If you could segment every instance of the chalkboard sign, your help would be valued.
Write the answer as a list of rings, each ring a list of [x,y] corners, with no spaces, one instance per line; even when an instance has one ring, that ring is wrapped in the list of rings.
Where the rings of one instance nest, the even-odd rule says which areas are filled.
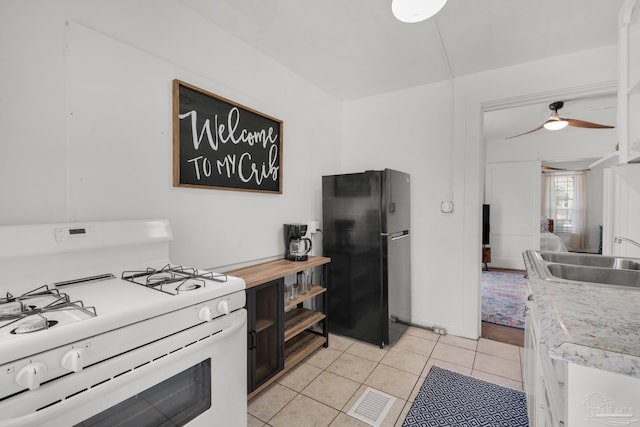
[[[173,185],[177,187],[188,187],[276,193],[282,194],[282,121],[268,116],[216,95],[181,81],[173,80]]]

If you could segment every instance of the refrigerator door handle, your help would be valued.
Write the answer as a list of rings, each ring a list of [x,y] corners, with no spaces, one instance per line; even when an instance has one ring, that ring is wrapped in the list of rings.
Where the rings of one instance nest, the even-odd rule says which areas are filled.
[[[408,232],[404,232],[403,234],[396,236],[392,237],[391,240],[393,241],[403,239],[409,237],[409,233]]]

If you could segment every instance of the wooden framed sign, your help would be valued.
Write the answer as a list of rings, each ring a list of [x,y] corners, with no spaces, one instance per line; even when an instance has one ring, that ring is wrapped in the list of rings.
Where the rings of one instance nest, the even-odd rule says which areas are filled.
[[[258,112],[234,102],[178,80],[173,80],[173,185],[177,187],[188,187],[275,193],[282,194],[282,121]]]

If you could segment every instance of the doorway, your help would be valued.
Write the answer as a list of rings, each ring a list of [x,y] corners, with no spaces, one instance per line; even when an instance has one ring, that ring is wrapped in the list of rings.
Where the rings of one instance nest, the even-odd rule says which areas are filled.
[[[541,130],[516,138],[508,138],[536,126],[548,117],[547,104],[559,98],[566,100],[572,111],[567,111],[567,115],[604,123],[616,123],[616,105],[615,86],[604,85],[599,88],[576,89],[560,94],[534,95],[516,100],[498,101],[483,105],[483,139],[485,160],[484,165],[485,184],[483,202],[491,205],[491,232],[490,239],[492,263],[488,264],[489,270],[523,272],[522,252],[527,249],[540,249],[541,191],[542,178],[541,165],[581,160],[589,164],[605,164],[602,160],[611,156],[610,152],[615,150],[615,129],[603,133],[589,132],[584,129],[569,129],[554,133]],[[492,324],[481,320],[481,336],[518,345],[523,342],[523,330]],[[593,199],[602,207],[601,197]]]

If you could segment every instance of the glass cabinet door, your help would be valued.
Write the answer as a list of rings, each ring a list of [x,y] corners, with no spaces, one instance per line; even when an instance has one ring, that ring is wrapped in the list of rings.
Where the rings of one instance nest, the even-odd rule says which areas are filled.
[[[251,391],[285,367],[284,362],[282,335],[283,321],[283,280],[277,280],[254,288],[251,299],[253,310],[253,330],[249,331],[250,347],[250,355],[249,359],[253,364],[253,378],[249,378]]]

